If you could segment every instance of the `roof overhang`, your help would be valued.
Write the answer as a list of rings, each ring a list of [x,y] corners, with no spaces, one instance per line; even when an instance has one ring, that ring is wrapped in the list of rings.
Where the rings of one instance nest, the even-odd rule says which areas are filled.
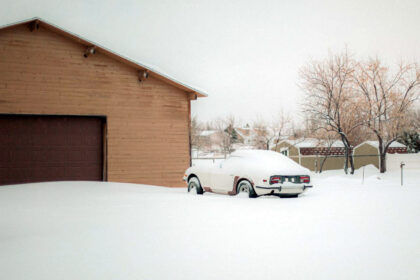
[[[96,52],[97,51],[114,59],[141,71],[146,71],[149,75],[167,83],[186,92],[191,94],[195,100],[198,97],[207,97],[208,95],[204,92],[193,87],[189,86],[182,82],[168,75],[156,70],[151,67],[138,62],[123,56],[119,54],[100,45],[86,39],[78,35],[68,31],[56,25],[50,23],[38,17],[36,17],[29,19],[25,20],[2,26],[0,26],[0,30],[8,29],[20,25],[28,24],[30,27],[30,24],[41,26],[44,28],[64,36],[73,40],[88,47],[94,47]]]

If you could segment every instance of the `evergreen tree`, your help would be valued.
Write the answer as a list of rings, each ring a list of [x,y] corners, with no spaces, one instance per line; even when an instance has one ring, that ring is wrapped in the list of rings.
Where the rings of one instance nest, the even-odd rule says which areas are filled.
[[[404,132],[401,139],[401,142],[407,146],[408,152],[415,153],[419,152],[420,150],[420,137],[419,133],[414,131],[415,132]]]
[[[233,129],[231,134],[231,138],[233,143],[236,143],[238,139],[238,135],[235,129]]]

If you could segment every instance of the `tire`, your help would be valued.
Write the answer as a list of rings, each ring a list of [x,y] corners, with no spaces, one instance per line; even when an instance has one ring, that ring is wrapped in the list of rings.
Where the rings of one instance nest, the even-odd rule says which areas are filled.
[[[197,177],[191,177],[188,182],[188,192],[193,194],[202,195],[204,192],[199,181]]]
[[[241,194],[242,193],[247,193],[249,198],[256,198],[257,196],[250,182],[246,180],[243,180],[239,182],[237,186],[237,195]]]

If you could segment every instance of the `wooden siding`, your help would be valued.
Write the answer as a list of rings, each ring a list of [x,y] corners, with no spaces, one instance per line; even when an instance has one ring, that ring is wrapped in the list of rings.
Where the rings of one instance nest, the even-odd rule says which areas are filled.
[[[301,159],[301,165],[311,170],[312,171],[319,171],[320,167],[321,164],[324,158],[324,156],[302,156]],[[344,168],[345,158],[342,156],[332,156],[327,158],[323,166],[323,171],[330,170],[337,170],[342,169]]]
[[[311,155],[299,155],[299,149],[285,141],[283,141],[277,145],[277,150],[275,146],[272,150],[279,152],[283,148],[289,148],[289,157],[296,162],[309,169],[313,171],[319,170],[320,164],[323,158],[323,154],[325,154],[325,149],[321,148],[317,149],[309,148],[300,148],[301,153],[303,149],[309,149],[310,152],[307,152]],[[344,157],[336,156],[332,156],[327,158],[326,162],[324,163],[323,170],[331,170],[342,169],[344,166]],[[342,152],[341,151],[342,148],[337,148],[332,150],[331,154]],[[320,155],[312,155],[312,154],[319,151]]]
[[[373,165],[377,168],[379,168],[379,160],[378,149],[367,143],[365,143],[361,145],[354,149],[354,165],[355,169],[359,169],[361,167],[372,164]]]
[[[83,57],[86,47],[63,36],[43,28],[30,32],[25,24],[0,31],[0,113],[23,114],[107,116],[107,176],[109,181],[127,182],[171,186],[183,186],[182,177],[190,162],[189,149],[189,105],[190,95],[175,87],[152,77],[140,83],[137,70],[98,52],[87,58]]]
[[[295,146],[291,145],[285,141],[283,141],[273,148],[274,151],[279,152],[283,148],[288,148],[289,150],[289,157],[295,157],[299,156],[299,154],[298,150]]]

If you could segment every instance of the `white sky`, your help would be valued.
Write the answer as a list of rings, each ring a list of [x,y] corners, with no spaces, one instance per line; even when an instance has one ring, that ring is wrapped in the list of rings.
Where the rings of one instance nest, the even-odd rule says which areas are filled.
[[[229,1],[213,0],[209,1],[179,0],[158,1],[154,0],[109,1],[105,0],[74,1],[22,0],[0,0],[0,26],[37,16],[137,61],[151,65],[187,84],[203,89],[210,96],[193,102],[192,113],[203,121],[232,114],[246,122],[259,116],[267,119],[275,117],[280,108],[293,113],[299,113],[300,90],[297,86],[299,68],[311,58],[318,59],[328,55],[328,50],[339,51],[346,46],[360,57],[378,56],[390,63],[396,63],[402,59],[420,62],[420,1],[392,1],[388,0],[370,1],[311,1]]]

